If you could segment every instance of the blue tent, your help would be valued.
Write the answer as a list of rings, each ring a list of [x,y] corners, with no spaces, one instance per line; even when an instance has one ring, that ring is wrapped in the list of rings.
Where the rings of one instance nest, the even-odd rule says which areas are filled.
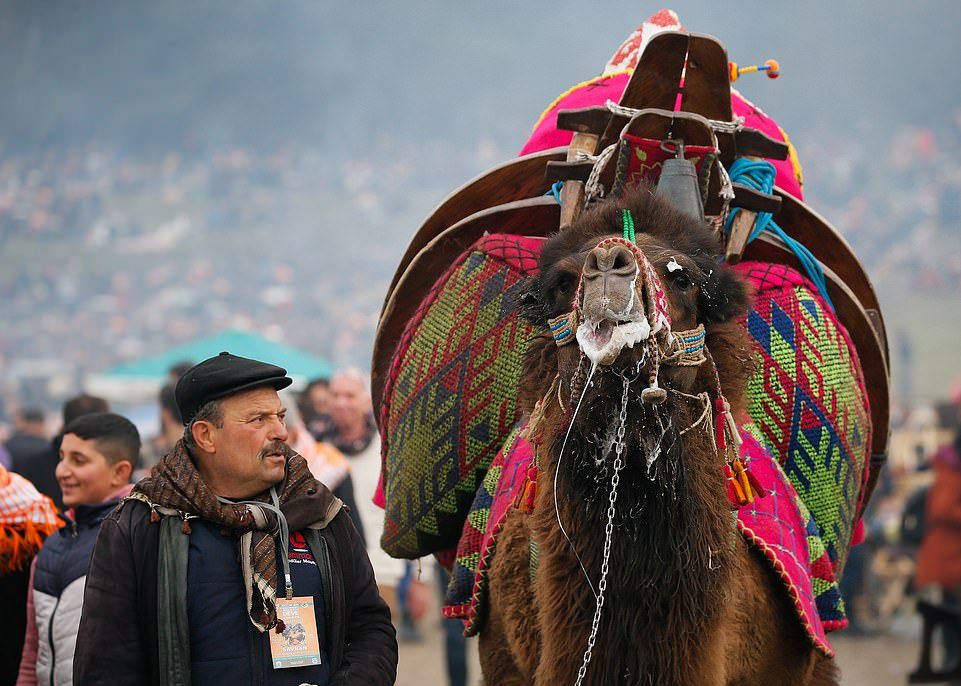
[[[212,336],[197,339],[170,349],[159,355],[118,365],[99,374],[91,376],[87,381],[87,391],[113,398],[136,398],[155,394],[166,380],[168,369],[181,362],[198,362],[226,350],[240,356],[261,360],[284,367],[295,381],[295,387],[302,386],[307,380],[318,377],[329,377],[333,370],[330,362],[296,348],[269,340],[255,333],[239,330],[227,330]]]

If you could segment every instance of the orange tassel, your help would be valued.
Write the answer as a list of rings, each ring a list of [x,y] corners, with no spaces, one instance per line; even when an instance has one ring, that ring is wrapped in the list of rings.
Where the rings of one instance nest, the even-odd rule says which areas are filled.
[[[738,479],[732,470],[730,464],[724,464],[724,471],[726,479],[727,494],[733,510],[747,503],[746,497],[742,487]]]
[[[755,500],[753,489],[742,462],[739,457],[735,457],[732,463],[732,470],[743,493],[745,499],[742,505],[751,503]]]
[[[536,466],[532,465],[527,470],[525,482],[522,490],[515,499],[514,504],[515,508],[519,509],[526,514],[530,514],[533,510],[536,497],[538,470]]]
[[[192,530],[188,520],[184,518],[181,529],[183,534],[188,535],[192,533]]]
[[[160,521],[160,517],[159,513],[155,510],[151,509],[150,520],[151,523],[156,523]]]

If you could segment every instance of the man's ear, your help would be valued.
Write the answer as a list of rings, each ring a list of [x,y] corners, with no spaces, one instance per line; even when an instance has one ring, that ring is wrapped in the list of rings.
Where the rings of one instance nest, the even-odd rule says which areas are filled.
[[[205,420],[201,420],[193,423],[191,427],[192,435],[195,443],[198,448],[204,452],[209,453],[215,453],[215,443],[213,439],[213,434],[214,424]]]

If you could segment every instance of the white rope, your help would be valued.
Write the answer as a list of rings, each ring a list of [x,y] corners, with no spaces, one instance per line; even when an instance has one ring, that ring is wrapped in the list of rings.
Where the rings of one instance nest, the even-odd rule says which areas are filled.
[[[640,109],[630,108],[619,104],[609,99],[605,104],[608,109],[615,115],[632,118],[641,111]]]
[[[725,121],[709,119],[709,123],[713,131],[717,132],[734,133],[742,129],[745,119],[743,116],[737,116],[731,121]]]
[[[585,193],[588,200],[603,197],[604,193],[603,185],[599,183],[600,176],[618,146],[618,141],[610,145],[597,155],[590,155],[580,151],[576,155],[576,161],[593,161],[593,166],[591,172],[585,184]]]
[[[704,392],[694,395],[687,394],[673,389],[668,389],[673,393],[692,400],[697,400],[702,402],[704,406],[702,413],[699,418],[688,427],[679,432],[679,437],[684,435],[698,426],[711,414],[711,402],[708,393]]]
[[[597,367],[597,363],[593,364],[573,414],[562,444],[558,458],[553,483],[553,498],[556,520],[561,531],[568,543],[578,562],[589,587],[596,600],[598,599],[598,593],[594,588],[587,570],[561,520],[559,511],[557,491],[558,476],[567,442],[571,432],[573,425]]]
[[[732,181],[728,172],[720,159],[716,159],[716,163],[718,167],[721,178],[721,184],[720,195],[725,202],[726,207],[735,197]]]
[[[743,128],[745,118],[739,115],[730,121],[707,119],[711,129],[715,132],[735,133]],[[632,118],[642,111],[641,109],[627,107],[619,104],[611,100],[607,100],[605,104],[609,111],[616,115],[628,118]]]

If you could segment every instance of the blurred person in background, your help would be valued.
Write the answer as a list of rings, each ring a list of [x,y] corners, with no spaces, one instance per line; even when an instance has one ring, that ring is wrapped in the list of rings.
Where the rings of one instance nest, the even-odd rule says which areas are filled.
[[[349,463],[341,451],[330,443],[316,440],[306,427],[298,409],[300,405],[289,391],[283,391],[279,394],[287,412],[286,421],[289,437],[289,445],[306,460],[311,473],[338,497],[347,506],[349,515],[362,539],[366,540],[364,534],[363,524],[357,511]]]
[[[168,369],[167,376],[168,383],[175,386],[182,375],[192,367],[194,366],[194,363],[188,360],[184,360],[173,365]]]
[[[330,382],[327,378],[316,378],[309,381],[301,396],[302,400],[300,405],[304,422],[310,432],[316,439],[321,440],[332,428],[332,422],[330,414],[331,399]]]
[[[62,525],[51,499],[38,491],[27,479],[0,466],[0,605],[3,609],[0,625],[0,684],[13,684],[17,677],[27,624],[27,602],[31,565],[46,538]]]
[[[181,415],[176,403],[174,391],[175,386],[172,382],[163,386],[158,394],[160,426],[160,433],[155,436],[143,446],[140,461],[134,473],[133,482],[138,481],[148,475],[152,467],[165,455],[171,451],[176,443],[183,436],[183,424]]]
[[[381,471],[380,442],[373,416],[367,377],[355,368],[336,372],[330,380],[331,403],[330,408],[331,428],[321,439],[331,443],[346,456],[350,464],[357,509],[364,531],[367,549],[381,593],[394,608],[402,609],[397,593],[398,586],[405,573],[404,561],[392,558],[385,553],[380,545],[384,524],[384,512],[373,503]]]
[[[4,447],[10,455],[10,470],[15,472],[26,478],[42,493],[53,499],[60,508],[60,494],[53,471],[56,464],[56,456],[52,454],[49,437],[46,431],[44,410],[37,408],[25,407],[16,412],[14,418],[14,431]]]
[[[59,453],[62,436],[62,427],[69,424],[78,417],[88,414],[109,411],[109,406],[106,400],[100,397],[87,394],[81,394],[67,399],[62,408],[62,423],[61,428],[51,441],[44,441],[43,449],[24,462],[16,464],[12,471],[16,471],[29,480],[43,493],[52,499],[59,510],[63,509],[62,493],[56,477],[56,469],[60,459]]]
[[[131,490],[130,477],[140,452],[141,440],[137,429],[128,419],[113,413],[87,413],[64,426],[56,475],[63,493],[66,525],[46,540],[31,568],[29,592],[26,602],[27,628],[16,686],[35,686],[39,683],[60,686],[72,684],[73,658],[79,626],[87,568],[102,521]]]
[[[917,558],[915,582],[917,588],[935,587],[941,590],[944,604],[961,611],[961,428],[957,428],[953,442],[939,447],[933,458],[934,479],[927,496],[924,520],[924,532]],[[945,667],[949,668],[961,659],[961,638],[952,627],[945,626],[942,636],[945,650]]]

